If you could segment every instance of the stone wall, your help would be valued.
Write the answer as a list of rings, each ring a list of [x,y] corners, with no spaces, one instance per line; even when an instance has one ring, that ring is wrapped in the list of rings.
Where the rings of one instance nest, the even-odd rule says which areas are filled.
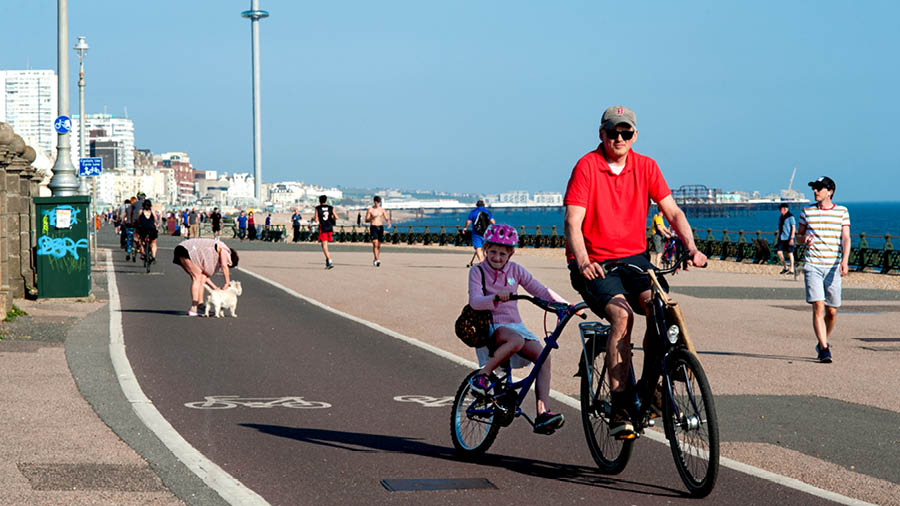
[[[22,138],[14,132],[8,124],[0,122],[0,312],[0,319],[10,310],[13,298],[34,295],[36,283],[36,268],[33,261],[34,233],[34,207],[32,197],[38,195],[38,187],[41,177],[31,164],[35,159],[35,150],[26,145]]]

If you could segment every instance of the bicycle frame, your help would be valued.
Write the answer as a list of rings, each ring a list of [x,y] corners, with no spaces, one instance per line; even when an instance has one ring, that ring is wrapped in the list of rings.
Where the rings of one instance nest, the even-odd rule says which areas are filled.
[[[547,310],[552,309],[558,319],[556,327],[550,336],[544,337],[545,344],[538,358],[534,363],[528,376],[518,381],[512,381],[512,369],[508,362],[504,364],[503,369],[506,375],[502,393],[491,395],[489,399],[493,400],[511,390],[519,390],[515,403],[516,409],[514,416],[522,415],[531,420],[520,408],[530,390],[547,358],[553,349],[559,348],[557,341],[559,337],[571,318],[579,311],[587,308],[586,303],[582,302],[575,305],[555,306],[543,308]],[[495,407],[491,406],[483,409],[468,408],[466,413],[473,414],[492,413]],[[534,303],[534,299],[527,296],[515,295],[510,299],[528,300]],[[491,389],[497,384],[493,383]]]

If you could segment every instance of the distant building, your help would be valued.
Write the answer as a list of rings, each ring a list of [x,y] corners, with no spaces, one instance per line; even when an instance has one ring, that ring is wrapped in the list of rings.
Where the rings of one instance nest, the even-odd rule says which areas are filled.
[[[9,124],[17,134],[23,137],[27,145],[31,146],[37,151],[41,151],[48,157],[55,158],[58,139],[53,123],[58,114],[58,80],[54,70],[0,70],[0,120]]]
[[[135,170],[135,150],[134,127],[133,121],[127,118],[121,118],[108,114],[90,114],[85,116],[85,128],[87,156],[95,156],[91,154],[95,149],[94,144],[99,144],[102,152],[109,153],[110,159],[103,158],[103,170],[116,168],[131,171]],[[80,155],[80,118],[77,114],[72,119],[72,129],[70,136],[72,162],[74,166],[78,167]]]
[[[555,192],[536,192],[533,199],[533,203],[537,204],[546,205],[552,205],[559,206],[563,205],[563,198],[561,193]]]
[[[171,169],[173,172],[173,178],[177,189],[176,193],[178,201],[190,202],[195,199],[194,176],[194,170],[191,165],[189,156],[185,153],[181,152],[170,152],[152,156],[157,169]]]
[[[499,193],[499,203],[524,204],[529,204],[529,193],[526,191],[510,191],[512,192]]]

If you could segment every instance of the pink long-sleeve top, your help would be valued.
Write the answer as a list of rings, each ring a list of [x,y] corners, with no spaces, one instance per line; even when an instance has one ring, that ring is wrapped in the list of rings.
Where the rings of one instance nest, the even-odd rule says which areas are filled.
[[[494,302],[494,295],[504,290],[512,294],[516,293],[520,286],[533,296],[564,303],[569,303],[560,296],[540,283],[523,267],[510,260],[502,269],[498,270],[490,266],[489,262],[485,261],[480,264],[472,267],[469,274],[469,303],[474,310],[491,310],[494,324],[513,323],[522,323],[517,306],[517,301]],[[486,295],[483,294],[480,268],[484,270]]]

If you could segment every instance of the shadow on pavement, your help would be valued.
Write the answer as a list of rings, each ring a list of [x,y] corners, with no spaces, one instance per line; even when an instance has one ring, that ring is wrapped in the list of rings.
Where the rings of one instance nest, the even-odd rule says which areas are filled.
[[[814,358],[803,356],[805,357],[766,354],[757,354],[741,352],[702,351],[697,350],[698,355],[738,356],[741,357],[762,359],[781,360],[803,362],[818,362],[818,360]]]
[[[439,446],[413,439],[395,436],[305,428],[297,428],[274,425],[247,423],[239,426],[255,429],[262,433],[353,452],[392,452],[409,454],[460,462],[466,462],[451,448]],[[632,481],[612,478],[602,474],[592,467],[554,463],[545,461],[498,455],[486,454],[478,458],[477,465],[497,467],[529,476],[652,496],[665,497],[688,497],[680,490]]]
[[[141,309],[120,309],[119,312],[124,313],[149,313],[170,315],[179,316],[186,316],[186,311],[172,310]]]

